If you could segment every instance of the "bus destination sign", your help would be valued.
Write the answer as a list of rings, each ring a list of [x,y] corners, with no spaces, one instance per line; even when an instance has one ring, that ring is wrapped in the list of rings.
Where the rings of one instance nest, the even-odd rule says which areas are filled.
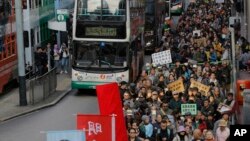
[[[117,29],[115,28],[99,27],[86,27],[85,30],[85,35],[88,36],[107,36],[112,37],[117,36]]]

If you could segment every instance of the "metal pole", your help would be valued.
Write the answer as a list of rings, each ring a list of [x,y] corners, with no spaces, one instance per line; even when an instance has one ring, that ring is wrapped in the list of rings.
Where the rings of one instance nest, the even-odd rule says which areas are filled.
[[[243,25],[244,27],[243,30],[242,30],[242,27],[241,27],[241,31],[243,31],[243,33],[241,32],[241,34],[244,34],[242,36],[244,36],[247,39],[247,34],[246,34],[247,32],[246,31],[247,31],[247,22],[246,19],[248,19],[246,18],[246,12],[247,10],[246,10],[246,7],[247,7],[246,4],[247,4],[247,0],[243,0],[243,9],[245,10],[243,11],[243,19],[241,19],[241,25]],[[243,30],[244,30],[244,31]]]
[[[51,60],[50,54],[51,50],[51,44],[49,42],[47,45],[47,51],[48,65],[48,73],[51,69],[51,62],[50,64]]]
[[[18,65],[19,83],[19,102],[20,106],[25,106],[27,105],[26,88],[25,68],[24,48],[23,35],[23,23],[22,6],[22,1],[18,0],[15,0],[15,6],[16,26],[17,42],[18,60]]]
[[[111,124],[112,130],[111,134],[112,132],[112,141],[115,141],[116,136],[115,133],[115,126],[116,128],[115,123],[116,125],[115,120],[116,115],[114,114],[110,115],[112,116],[112,120],[111,118],[112,122]]]
[[[249,10],[250,6],[250,1],[248,0],[246,0],[246,4],[247,2],[246,7],[246,12],[247,10],[246,14],[247,26],[247,38],[249,42],[250,40],[250,26],[249,28],[250,22],[250,16],[249,18],[250,14],[250,8]]]
[[[61,34],[59,30],[58,29],[57,36],[57,45],[60,49],[61,45]],[[56,14],[57,12],[57,10],[61,8],[60,5],[60,1],[58,0],[56,0],[55,11],[55,15],[58,15]],[[56,17],[57,16],[55,16],[55,17]]]
[[[231,48],[232,54],[232,65],[233,81],[230,83],[233,83],[233,88],[232,86],[233,90],[232,91],[234,95],[234,99],[236,100],[236,78],[237,80],[236,73],[236,64],[235,60],[236,62],[235,57],[236,57],[235,52],[235,35],[234,28],[229,28],[229,29],[231,33],[231,42],[232,50]],[[232,124],[235,124],[234,116],[232,116]]]

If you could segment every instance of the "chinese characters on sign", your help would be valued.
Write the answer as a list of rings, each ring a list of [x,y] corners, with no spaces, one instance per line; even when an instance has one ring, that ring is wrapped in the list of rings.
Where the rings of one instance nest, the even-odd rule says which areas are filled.
[[[88,124],[88,135],[92,135],[93,134],[97,135],[98,133],[102,133],[102,127],[100,123],[95,123],[91,121],[89,121]]]
[[[192,80],[191,83],[190,87],[197,87],[199,91],[200,93],[201,91],[201,94],[205,95],[209,92],[210,88],[210,87],[201,83],[197,81]]]
[[[165,50],[167,51],[164,51],[152,54],[152,59],[154,64],[158,65],[169,64],[167,63],[172,63],[171,53],[170,50]]]
[[[99,27],[86,27],[85,30],[85,35],[88,36],[117,36],[117,29],[115,28]]]
[[[195,104],[181,104],[181,115],[184,115],[189,112],[192,114],[190,115],[196,115],[197,113],[197,105]]]
[[[172,91],[173,93],[173,91],[178,92],[184,92],[185,91],[183,83],[184,82],[180,79],[177,80],[167,85],[168,89]]]
[[[111,116],[107,115],[77,115],[77,129],[80,130],[86,130],[86,140],[89,141],[100,141],[104,139],[109,141],[113,140],[111,138]]]

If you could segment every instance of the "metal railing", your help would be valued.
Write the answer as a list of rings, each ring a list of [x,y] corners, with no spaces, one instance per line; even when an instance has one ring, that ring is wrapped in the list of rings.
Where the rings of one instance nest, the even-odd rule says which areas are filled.
[[[33,105],[33,104],[37,103],[46,99],[56,91],[57,83],[57,81],[56,68],[53,68],[52,70],[39,77],[38,77],[31,79],[30,80],[28,84],[29,84],[29,103]]]

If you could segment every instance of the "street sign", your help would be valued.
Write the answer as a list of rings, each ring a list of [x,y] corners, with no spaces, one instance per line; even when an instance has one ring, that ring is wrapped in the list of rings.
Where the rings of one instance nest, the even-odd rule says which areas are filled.
[[[56,18],[58,22],[65,22],[68,17],[69,19],[69,13],[67,9],[57,9],[57,11]]]

